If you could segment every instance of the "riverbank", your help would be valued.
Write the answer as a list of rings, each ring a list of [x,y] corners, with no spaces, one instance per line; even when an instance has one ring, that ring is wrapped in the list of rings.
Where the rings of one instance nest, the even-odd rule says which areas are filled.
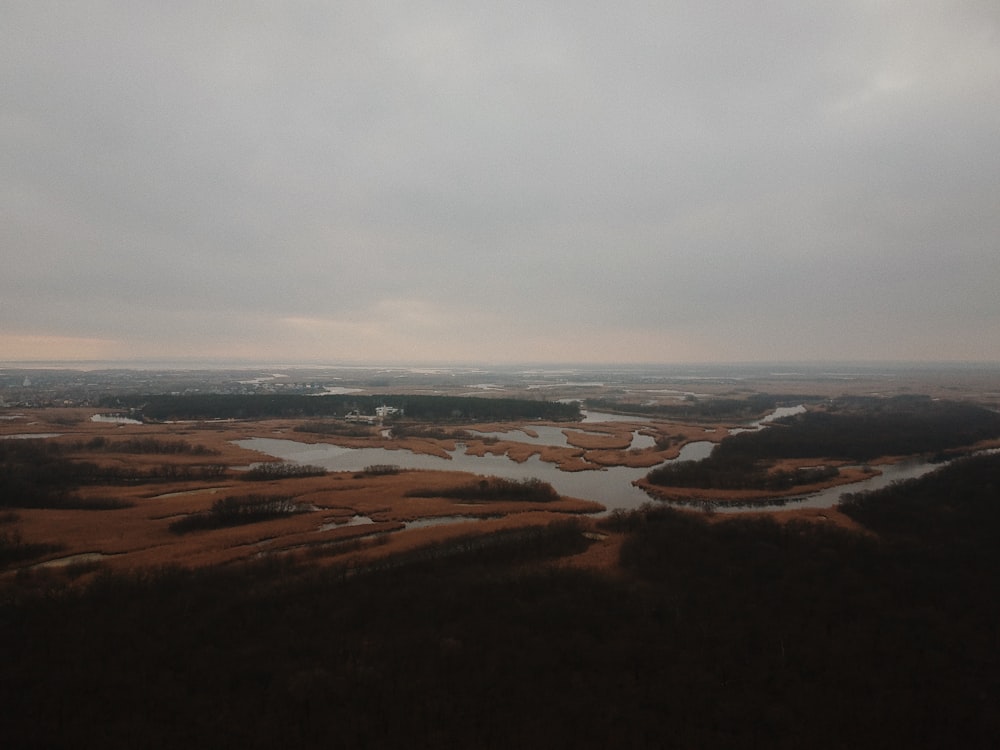
[[[833,488],[857,483],[880,475],[881,471],[874,466],[866,468],[841,465],[836,476],[824,481],[797,485],[782,491],[764,490],[725,490],[715,489],[666,487],[653,484],[644,478],[636,481],[635,485],[641,488],[651,496],[669,503],[698,507],[708,504],[720,506],[743,506],[809,495]],[[815,464],[814,460],[782,462],[774,467],[787,470],[798,468],[797,464],[806,465]]]

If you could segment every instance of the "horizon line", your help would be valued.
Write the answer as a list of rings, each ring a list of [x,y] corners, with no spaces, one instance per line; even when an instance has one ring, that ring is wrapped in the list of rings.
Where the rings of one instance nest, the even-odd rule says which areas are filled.
[[[746,367],[825,367],[962,368],[977,367],[1000,368],[1000,360],[945,359],[941,360],[887,359],[813,359],[673,361],[630,361],[624,362],[533,360],[496,362],[484,361],[392,361],[388,362],[352,360],[339,362],[214,358],[142,357],[138,358],[86,359],[28,359],[0,360],[0,369],[37,369],[90,370],[109,369],[132,370],[210,370],[275,368],[280,369],[372,369],[396,370],[417,369],[505,369],[526,368],[557,369],[573,368],[584,369],[698,368],[717,367],[723,368]]]

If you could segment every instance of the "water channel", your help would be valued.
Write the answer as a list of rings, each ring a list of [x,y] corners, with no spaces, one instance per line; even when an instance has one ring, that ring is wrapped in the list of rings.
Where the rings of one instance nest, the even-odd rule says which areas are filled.
[[[465,454],[465,445],[459,442],[447,458],[413,453],[404,449],[368,448],[352,449],[326,443],[308,444],[292,440],[271,438],[252,438],[235,441],[236,445],[288,461],[319,466],[331,471],[361,471],[368,465],[393,464],[405,469],[426,469],[467,472],[513,479],[535,478],[548,482],[562,495],[599,502],[610,512],[616,510],[633,510],[653,501],[648,494],[631,483],[649,473],[650,468],[608,467],[600,470],[565,472],[535,455],[520,464],[502,455],[473,456]],[[869,479],[801,496],[776,499],[774,503],[758,502],[750,506],[734,508],[718,507],[719,512],[734,512],[788,508],[830,508],[837,504],[842,494],[877,489],[895,481],[919,476],[940,466],[926,462],[912,461],[880,467],[882,473]],[[531,427],[538,437],[530,437],[519,430],[492,434],[504,439],[533,444],[567,445],[562,427]],[[706,459],[716,444],[709,441],[694,441],[683,446],[679,456],[665,463]],[[803,407],[786,407],[778,410],[742,429],[751,430],[762,429],[775,419],[804,411]],[[632,447],[644,447],[651,438],[634,431]],[[648,421],[641,418],[627,418],[632,422]],[[626,421],[618,416],[615,421]]]

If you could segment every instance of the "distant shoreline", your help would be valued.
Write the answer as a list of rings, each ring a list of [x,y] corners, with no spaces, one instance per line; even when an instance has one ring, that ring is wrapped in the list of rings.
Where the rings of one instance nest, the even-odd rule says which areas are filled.
[[[222,370],[366,370],[486,372],[535,371],[539,373],[604,372],[635,372],[652,371],[670,375],[679,375],[679,371],[711,371],[720,375],[736,371],[759,376],[763,372],[772,377],[787,377],[844,374],[837,370],[859,371],[865,374],[880,370],[892,372],[1000,370],[1000,361],[946,360],[851,361],[845,360],[791,362],[787,361],[643,363],[639,362],[608,363],[518,362],[491,363],[459,362],[304,362],[210,359],[166,359],[56,360],[20,360],[0,361],[0,369],[19,369],[89,371],[112,370]]]

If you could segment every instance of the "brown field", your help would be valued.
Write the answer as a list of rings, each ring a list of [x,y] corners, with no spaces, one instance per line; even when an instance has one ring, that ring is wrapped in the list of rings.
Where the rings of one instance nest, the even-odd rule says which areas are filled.
[[[223,477],[210,481],[157,482],[125,486],[84,487],[77,493],[83,498],[113,499],[132,503],[131,507],[109,510],[15,509],[17,531],[26,542],[60,545],[60,549],[30,564],[57,567],[120,569],[161,565],[210,566],[269,555],[297,554],[321,561],[387,555],[470,533],[471,524],[460,522],[402,531],[406,522],[449,516],[476,517],[475,532],[485,533],[518,526],[547,524],[553,520],[597,512],[604,508],[591,501],[563,497],[553,502],[467,502],[435,497],[407,497],[407,492],[415,488],[452,487],[474,479],[474,474],[408,469],[388,476],[334,471],[322,476],[245,483],[231,467]],[[115,441],[141,437],[185,441],[214,452],[210,455],[75,453],[76,457],[107,465],[132,466],[141,469],[169,464],[194,465],[209,463],[238,467],[273,458],[233,445],[232,441],[250,437],[290,437],[303,442],[322,442],[319,436],[298,432],[290,434],[296,422],[288,420],[151,425],[123,425],[90,422],[94,409],[44,409],[27,411],[22,418],[0,421],[0,434],[61,433],[46,439],[67,444],[101,436]],[[188,514],[207,510],[216,499],[250,493],[291,495],[310,511],[268,521],[179,535],[168,530],[169,523]],[[369,439],[337,438],[338,445],[385,447],[439,455],[455,448],[453,442],[416,438],[390,442],[375,435]],[[559,449],[499,443],[489,449],[508,453],[516,460],[524,460],[541,449],[547,460],[570,461]],[[356,516],[368,517],[371,523],[352,524]]]

